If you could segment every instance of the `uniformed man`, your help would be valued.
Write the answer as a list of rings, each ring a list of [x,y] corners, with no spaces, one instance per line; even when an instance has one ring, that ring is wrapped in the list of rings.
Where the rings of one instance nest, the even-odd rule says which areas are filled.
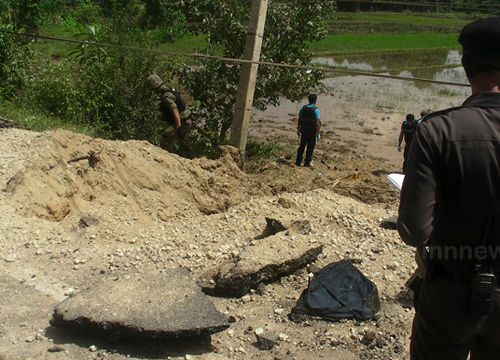
[[[412,360],[466,360],[469,354],[473,360],[500,359],[500,291],[498,287],[500,270],[500,17],[491,17],[478,20],[465,26],[460,34],[459,41],[463,48],[462,63],[471,86],[472,94],[461,106],[428,115],[420,124],[415,134],[401,194],[398,222],[398,230],[404,242],[417,248],[424,259],[426,275],[419,290],[415,292],[415,316],[413,322],[410,351]]]
[[[423,119],[426,116],[432,113],[433,111],[430,109],[425,109],[427,110],[423,110],[420,114],[421,118],[417,121],[420,123]]]
[[[167,127],[159,138],[160,147],[170,152],[175,152],[177,143],[181,151],[181,155],[191,159],[195,157],[194,151],[192,150],[188,137],[191,126],[191,112],[186,106],[179,93],[173,88],[166,86],[161,78],[156,74],[152,74],[146,80],[146,85],[160,97],[160,111],[162,119],[167,123]]]
[[[415,121],[415,116],[412,114],[406,114],[406,120],[402,123],[401,128],[400,134],[398,140],[398,151],[403,150],[401,145],[404,138],[405,142],[405,146],[403,154],[404,159],[403,166],[403,173],[405,172],[407,161],[407,156],[413,136],[419,123],[418,121]]]

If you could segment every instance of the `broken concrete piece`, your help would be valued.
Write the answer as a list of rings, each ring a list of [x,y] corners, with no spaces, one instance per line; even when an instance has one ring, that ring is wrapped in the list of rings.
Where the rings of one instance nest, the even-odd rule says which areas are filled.
[[[287,229],[282,223],[280,220],[270,218],[266,217],[266,222],[267,224],[265,229],[262,234],[255,237],[256,240],[266,238],[266,237],[274,235]]]
[[[382,227],[386,229],[396,230],[397,228],[397,222],[398,216],[395,216],[382,220],[381,224],[381,228]]]
[[[293,238],[280,234],[259,240],[255,240],[241,251],[237,261],[223,264],[213,276],[208,275],[209,281],[201,281],[202,290],[211,295],[233,297],[241,297],[260,284],[271,282],[291,273],[315,261],[323,249],[322,245],[313,246],[307,238]]]
[[[292,232],[304,235],[308,235],[311,231],[311,225],[309,220],[294,221],[288,224],[285,224],[280,220],[266,217],[266,227],[262,234],[259,235],[254,238],[256,240],[264,239],[264,238],[275,235],[279,233],[287,230],[291,230]]]
[[[256,340],[256,347],[260,349],[261,350],[270,350],[277,344],[277,340],[276,336],[275,336],[269,332],[261,328],[259,328],[255,330]]]
[[[82,331],[114,340],[139,337],[154,338],[172,338],[210,335],[230,327],[226,317],[218,311],[210,300],[190,277],[188,269],[184,268],[128,274],[105,274],[93,285],[81,291],[73,297],[68,298],[56,306],[50,323],[54,326],[71,330]]]

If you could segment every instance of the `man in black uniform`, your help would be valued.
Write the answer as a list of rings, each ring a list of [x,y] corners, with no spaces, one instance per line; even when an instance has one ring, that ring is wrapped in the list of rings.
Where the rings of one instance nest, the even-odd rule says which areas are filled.
[[[310,167],[317,138],[320,139],[320,128],[321,130],[320,112],[318,108],[316,107],[317,95],[311,93],[308,97],[309,104],[302,107],[299,112],[299,117],[297,127],[297,134],[302,138],[297,152],[296,165],[301,166],[304,151],[307,145],[306,158],[305,156],[304,166]]]
[[[500,277],[500,43],[500,16],[478,20],[465,26],[459,37],[463,50],[462,63],[471,85],[472,95],[459,107],[433,113],[421,122],[414,137],[401,196],[398,221],[398,230],[404,242],[419,249],[425,260],[426,275],[419,290],[415,292],[415,309],[410,350],[412,360],[443,360],[466,359],[469,353],[474,360],[500,359],[500,291],[497,284]]]
[[[405,148],[403,154],[404,159],[403,166],[403,172],[405,172],[407,161],[407,156],[410,145],[414,134],[416,130],[419,123],[418,121],[415,121],[415,116],[412,114],[407,114],[406,119],[402,124],[400,134],[398,140],[398,151],[401,151],[401,145],[404,137],[405,143]]]

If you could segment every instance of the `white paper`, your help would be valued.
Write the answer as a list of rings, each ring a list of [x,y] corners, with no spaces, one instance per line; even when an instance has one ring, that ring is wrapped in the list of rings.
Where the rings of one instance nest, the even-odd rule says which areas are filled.
[[[405,176],[404,174],[396,173],[391,173],[387,175],[387,179],[400,190],[401,190],[404,180]]]

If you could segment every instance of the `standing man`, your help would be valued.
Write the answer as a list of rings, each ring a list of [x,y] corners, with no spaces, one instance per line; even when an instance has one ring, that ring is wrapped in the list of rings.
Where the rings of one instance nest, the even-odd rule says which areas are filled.
[[[419,124],[423,119],[424,117],[432,113],[433,111],[430,109],[426,109],[428,110],[423,110],[420,114],[421,118],[417,120]]]
[[[462,64],[471,85],[472,95],[459,107],[434,113],[424,119],[417,129],[401,194],[398,222],[398,230],[404,242],[419,249],[425,260],[426,275],[419,290],[415,292],[415,316],[413,322],[410,351],[412,360],[465,360],[469,353],[474,360],[500,358],[500,218],[500,17],[491,17],[478,20],[465,26],[460,34],[459,41],[463,48]]]
[[[321,138],[320,133],[321,125],[319,109],[316,107],[317,95],[311,93],[308,97],[309,104],[302,107],[299,112],[299,117],[297,127],[297,133],[301,139],[297,154],[296,163],[297,167],[301,165],[305,148],[307,147],[306,155],[304,163],[304,167],[310,167],[316,140]]]
[[[404,159],[403,166],[403,174],[406,168],[407,162],[407,156],[413,136],[416,130],[419,123],[418,121],[415,121],[415,116],[412,114],[406,114],[406,120],[402,123],[401,128],[400,134],[398,140],[398,149],[401,153],[402,148],[401,145],[404,137],[405,143],[405,148],[403,154]]]
[[[152,74],[146,80],[146,85],[160,97],[160,111],[162,119],[167,123],[167,127],[159,138],[160,147],[170,152],[175,152],[175,145],[178,144],[182,156],[192,159],[196,156],[190,145],[188,136],[191,126],[191,112],[186,106],[180,95],[176,90],[165,85],[162,80],[157,74]]]

